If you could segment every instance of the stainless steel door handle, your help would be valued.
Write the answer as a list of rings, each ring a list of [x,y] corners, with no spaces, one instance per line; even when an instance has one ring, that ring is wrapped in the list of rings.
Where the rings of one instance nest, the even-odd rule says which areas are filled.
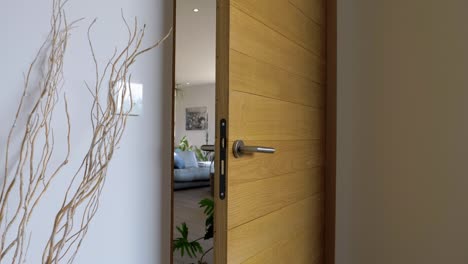
[[[244,142],[241,140],[236,140],[233,145],[233,153],[235,158],[239,158],[243,156],[246,153],[254,153],[254,152],[271,154],[275,153],[275,149],[270,147],[254,146],[245,146]]]

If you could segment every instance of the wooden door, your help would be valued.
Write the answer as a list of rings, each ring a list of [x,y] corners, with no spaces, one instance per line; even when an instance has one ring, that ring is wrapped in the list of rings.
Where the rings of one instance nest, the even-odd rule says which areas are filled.
[[[325,113],[325,0],[217,0],[217,121],[215,205],[215,263],[322,263],[324,248],[324,150]],[[257,153],[239,158],[234,157],[231,150],[233,142],[239,139],[250,145],[258,145],[276,148],[276,154],[263,154]],[[227,121],[226,135],[221,134],[221,120]],[[225,197],[219,196],[225,187]],[[227,156],[223,160],[222,153],[224,149]],[[223,146],[224,137],[227,143]]]

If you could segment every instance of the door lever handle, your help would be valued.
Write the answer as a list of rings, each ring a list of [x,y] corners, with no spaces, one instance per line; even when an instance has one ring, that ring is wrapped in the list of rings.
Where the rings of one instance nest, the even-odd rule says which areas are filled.
[[[249,153],[254,153],[254,152],[271,154],[275,153],[275,149],[270,147],[254,146],[245,146],[244,142],[241,140],[236,140],[233,145],[233,153],[235,158],[239,158],[243,156],[244,154]]]

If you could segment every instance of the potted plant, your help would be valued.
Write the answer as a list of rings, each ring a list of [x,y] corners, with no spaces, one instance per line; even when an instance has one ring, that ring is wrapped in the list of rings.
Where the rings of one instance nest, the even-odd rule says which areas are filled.
[[[208,240],[213,238],[214,232],[214,203],[213,199],[205,198],[207,199],[202,199],[199,203],[200,208],[203,208],[206,217],[205,224],[205,236],[192,240],[188,239],[189,233],[189,229],[185,222],[176,227],[179,234],[179,236],[173,240],[173,253],[180,252],[182,257],[186,254],[193,259],[197,259],[197,264],[208,264],[204,259],[207,253],[214,249],[211,246],[209,249],[205,250],[198,241],[203,240]]]

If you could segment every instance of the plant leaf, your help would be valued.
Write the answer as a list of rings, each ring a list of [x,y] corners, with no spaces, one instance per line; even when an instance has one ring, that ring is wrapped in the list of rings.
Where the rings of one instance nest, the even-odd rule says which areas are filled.
[[[213,238],[214,232],[214,201],[213,199],[205,198],[207,199],[203,199],[199,202],[200,208],[204,208],[204,212],[207,217],[205,223],[205,232],[204,239],[207,240],[211,238]]]
[[[214,212],[214,202],[213,200],[209,198],[204,198],[206,199],[202,199],[199,203],[200,208],[204,208],[204,211],[205,215],[209,216],[213,214]]]

